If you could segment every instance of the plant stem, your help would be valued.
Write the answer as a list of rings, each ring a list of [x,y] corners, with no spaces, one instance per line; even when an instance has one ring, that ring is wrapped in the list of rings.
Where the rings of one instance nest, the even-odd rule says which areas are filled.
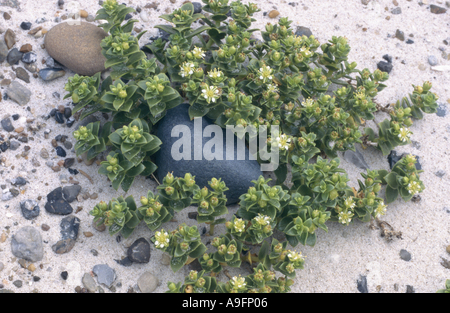
[[[211,223],[207,223],[211,226],[210,227],[209,235],[212,236],[214,235],[214,228],[215,224]]]

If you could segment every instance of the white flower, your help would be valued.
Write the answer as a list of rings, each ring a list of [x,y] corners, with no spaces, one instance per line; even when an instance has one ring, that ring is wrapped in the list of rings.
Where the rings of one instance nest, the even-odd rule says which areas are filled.
[[[375,211],[376,216],[374,217],[379,217],[380,215],[384,215],[386,212],[387,205],[384,204],[384,201],[381,201],[378,206],[375,210]]]
[[[267,91],[271,93],[277,93],[278,91],[278,89],[276,85],[272,84],[268,84],[267,87]]]
[[[255,219],[259,225],[264,226],[270,224],[270,220],[271,221],[270,217],[263,215],[260,214],[260,212],[256,218],[255,216]]]
[[[219,98],[219,94],[220,92],[216,86],[206,86],[206,88],[202,90],[203,96],[209,104],[212,100],[212,102],[216,102],[216,98],[217,100]]]
[[[410,135],[413,133],[407,128],[401,127],[403,128],[400,128],[398,136],[403,142],[405,142],[410,139]]]
[[[244,278],[240,276],[238,277],[236,276],[232,278],[231,283],[235,289],[241,289],[245,287],[246,285],[245,278]]]
[[[282,134],[281,136],[277,137],[276,138],[276,143],[277,143],[279,148],[281,149],[288,150],[290,146],[291,140],[286,134]]]
[[[195,58],[200,59],[204,58],[205,57],[205,53],[204,52],[201,48],[197,47],[195,47],[192,52]]]
[[[348,225],[351,221],[351,217],[352,218],[354,214],[347,210],[344,210],[339,213],[339,221],[340,223]]]
[[[309,98],[305,101],[301,102],[301,105],[304,107],[312,107],[314,103],[314,101],[310,98]]]
[[[243,232],[245,229],[245,222],[241,219],[236,219],[234,223],[234,227],[237,232]]]
[[[420,184],[416,181],[413,181],[409,183],[407,188],[409,193],[413,195],[414,195],[420,192],[421,190]]]
[[[263,81],[265,84],[266,80],[272,80],[272,72],[273,70],[268,66],[263,66],[258,73],[259,79]]]
[[[156,238],[155,244],[157,248],[163,249],[167,246],[169,245],[169,234],[163,230],[155,233],[155,240]]]
[[[353,201],[353,197],[349,197],[345,199],[344,203],[345,207],[349,209],[353,209],[355,206],[355,202]]]
[[[291,262],[297,262],[303,260],[304,258],[301,253],[296,252],[294,251],[290,251],[289,249],[288,257]]]
[[[216,67],[213,71],[208,72],[208,76],[213,79],[217,79],[221,77],[222,75],[223,77],[223,72],[219,70],[219,72]]]
[[[194,63],[186,62],[185,62],[179,67],[181,68],[180,73],[181,76],[184,77],[188,77],[194,73],[195,67]]]

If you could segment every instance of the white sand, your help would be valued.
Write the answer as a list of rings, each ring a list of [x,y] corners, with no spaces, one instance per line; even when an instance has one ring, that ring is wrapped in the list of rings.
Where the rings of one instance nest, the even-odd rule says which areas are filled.
[[[314,248],[299,245],[295,249],[307,256],[305,270],[298,270],[293,292],[358,292],[356,282],[360,275],[367,276],[369,292],[406,292],[406,285],[412,285],[416,292],[433,292],[444,287],[445,280],[450,278],[450,271],[441,265],[442,258],[450,259],[444,248],[450,244],[450,203],[446,197],[449,190],[450,164],[448,160],[450,114],[442,118],[433,114],[414,122],[412,140],[420,142],[420,150],[408,145],[395,149],[401,153],[406,152],[418,155],[424,171],[420,176],[426,187],[419,203],[404,202],[400,199],[389,205],[387,215],[381,218],[403,233],[403,239],[388,243],[380,235],[380,230],[371,230],[367,224],[356,221],[347,227],[329,222],[329,233],[319,230],[317,243]],[[19,196],[9,201],[0,203],[0,232],[7,235],[6,241],[0,244],[0,261],[5,267],[0,273],[0,284],[16,292],[74,292],[75,286],[82,286],[81,277],[96,265],[105,263],[114,268],[121,286],[116,292],[126,292],[130,286],[135,287],[139,277],[146,271],[154,273],[162,282],[155,292],[164,292],[168,281],[180,282],[188,272],[187,267],[174,274],[168,266],[161,265],[161,252],[152,248],[151,263],[123,268],[114,261],[126,255],[126,247],[142,236],[149,241],[152,234],[142,222],[130,238],[119,243],[106,232],[98,233],[91,225],[92,218],[88,213],[99,200],[108,201],[125,193],[120,190],[116,192],[102,175],[97,174],[98,165],[86,166],[82,163],[75,166],[89,174],[94,181],[93,185],[81,174],[74,177],[87,192],[100,194],[98,199],[71,203],[75,210],[79,205],[84,209],[75,215],[81,219],[79,237],[72,251],[58,256],[50,249],[60,238],[60,216],[48,214],[45,210],[46,195],[56,187],[68,185],[60,183],[59,176],[65,172],[54,173],[38,154],[44,146],[57,163],[60,159],[51,145],[51,139],[60,134],[68,135],[73,144],[72,129],[57,125],[53,119],[48,119],[46,128],[51,129],[50,139],[44,139],[43,129],[33,134],[34,140],[14,151],[9,150],[1,154],[8,161],[0,165],[0,183],[12,187],[7,180],[23,175],[29,182]],[[258,21],[252,26],[262,29],[267,22],[275,22],[262,14],[276,8],[282,15],[294,20],[293,26],[308,26],[321,43],[340,35],[347,37],[352,48],[349,60],[358,62],[358,69],[369,68],[372,72],[384,54],[392,55],[394,67],[387,82],[388,87],[377,97],[381,104],[392,103],[412,92],[411,84],[420,85],[427,80],[433,83],[433,90],[444,104],[450,97],[450,72],[433,72],[427,61],[429,55],[436,55],[440,65],[450,65],[450,61],[443,59],[438,48],[442,46],[450,53],[450,47],[443,44],[443,40],[449,37],[449,12],[438,15],[430,13],[428,5],[419,6],[418,1],[397,0],[403,13],[396,15],[389,13],[395,6],[391,0],[373,0],[366,6],[359,0],[344,1],[318,0],[291,1],[298,5],[293,7],[282,1],[255,1],[262,10],[254,16]],[[34,1],[21,0],[21,11],[0,5],[1,15],[5,10],[11,14],[11,20],[6,21],[0,15],[1,27],[13,29],[17,36],[16,48],[30,42],[38,56],[38,67],[43,67],[41,60],[49,55],[39,46],[45,42],[43,38],[36,39],[19,28],[21,21],[31,21],[36,28],[35,20],[44,16],[48,21],[40,25],[48,29],[56,25],[54,18],[58,11],[57,0]],[[73,72],[67,70],[66,76],[48,83],[32,77],[30,84],[17,80],[33,92],[28,111],[10,100],[0,102],[0,118],[17,113],[24,118],[34,118],[36,122],[45,122],[41,117],[57,106],[68,102],[51,96],[56,91],[65,96],[64,85]],[[44,241],[44,260],[35,263],[37,269],[32,273],[22,268],[11,252],[11,236],[20,228],[29,225],[38,228]],[[150,31],[141,39],[141,45],[157,32],[152,26],[165,23],[158,16],[179,6],[182,0],[174,4],[166,0],[160,0],[158,10],[144,9],[150,17],[149,21],[137,23]],[[28,221],[21,215],[19,202],[42,196],[40,203],[41,215],[34,221]],[[387,158],[373,148],[362,151],[371,169],[388,169]],[[156,183],[141,178],[136,180],[130,192],[137,200],[150,188],[155,191]],[[352,186],[356,186],[360,170],[342,159],[341,165],[347,170]],[[99,7],[97,0],[79,0],[80,6],[94,16]],[[404,31],[405,37],[415,41],[410,45],[393,37],[397,29]],[[187,212],[196,210],[191,208],[177,215],[178,221],[194,225],[196,221],[187,219]],[[0,66],[0,74],[12,79],[12,68],[4,62]],[[404,248],[413,255],[410,262],[401,260],[398,252]],[[28,159],[14,157],[22,152],[25,145],[32,147]],[[148,0],[129,0],[130,5],[144,7]],[[35,156],[41,164],[33,174],[31,160]],[[14,127],[27,126],[23,118],[13,122]],[[60,276],[61,271],[69,271],[69,279],[64,282]],[[445,7],[445,1],[421,1]],[[20,289],[11,284],[16,280],[22,280],[24,284]],[[446,171],[446,175],[439,179],[434,173],[440,170]],[[41,231],[40,226],[45,223],[51,227],[48,232]],[[178,223],[167,223],[165,229],[174,229]],[[91,232],[95,235],[87,239],[82,232]],[[32,276],[40,276],[40,282],[33,282]],[[98,251],[98,257],[91,255],[92,248]],[[376,122],[381,122],[385,116],[379,115]],[[73,157],[75,153],[69,152],[67,157]],[[218,227],[216,235],[224,228]],[[425,70],[418,69],[421,63]]]

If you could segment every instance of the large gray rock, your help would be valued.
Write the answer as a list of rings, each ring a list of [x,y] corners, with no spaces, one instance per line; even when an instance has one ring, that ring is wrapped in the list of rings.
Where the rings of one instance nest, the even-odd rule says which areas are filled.
[[[55,26],[46,34],[45,41],[45,47],[50,56],[63,65],[80,75],[91,76],[97,73],[105,70],[104,64],[106,59],[101,53],[102,49],[100,45],[102,41],[108,34],[98,27],[92,24],[80,21],[80,25],[70,25],[65,22]]]
[[[228,205],[233,204],[238,202],[241,195],[247,192],[249,187],[253,185],[252,180],[256,180],[262,174],[259,163],[255,160],[249,160],[249,150],[245,147],[245,160],[237,160],[237,138],[234,138],[234,156],[232,160],[227,160],[226,155],[226,131],[223,129],[223,155],[222,160],[207,160],[203,154],[201,160],[194,160],[194,151],[203,150],[204,145],[211,140],[211,138],[202,136],[202,146],[195,146],[194,133],[194,121],[191,121],[188,114],[189,104],[182,104],[168,111],[165,117],[162,119],[158,128],[158,136],[163,143],[155,158],[155,162],[158,167],[157,173],[159,181],[162,181],[168,172],[173,172],[174,177],[184,177],[185,173],[191,173],[195,178],[196,184],[201,188],[208,186],[208,182],[214,177],[218,179],[221,178],[229,189],[226,193]],[[175,160],[172,154],[172,145],[181,138],[171,136],[173,128],[180,125],[184,125],[189,128],[191,137],[191,155],[190,160]],[[213,124],[205,118],[202,118],[202,133],[208,125]]]
[[[31,226],[27,226],[20,229],[12,236],[11,245],[12,252],[14,256],[24,259],[31,262],[37,262],[43,260],[43,245],[41,236],[38,230]]]
[[[7,90],[6,91],[7,95],[14,101],[20,105],[26,105],[30,100],[31,95],[31,91],[16,81],[12,81]]]

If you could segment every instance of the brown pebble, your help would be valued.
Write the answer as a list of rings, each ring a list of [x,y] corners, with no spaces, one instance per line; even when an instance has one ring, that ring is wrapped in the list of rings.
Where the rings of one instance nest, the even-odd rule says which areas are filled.
[[[395,0],[392,1],[394,6],[398,6],[399,5],[397,1]]]
[[[78,206],[75,212],[75,214],[76,214],[81,211],[84,209],[82,208],[84,207]]]
[[[11,15],[9,13],[5,12],[4,12],[3,16],[5,20],[10,20],[11,19]]]
[[[51,227],[46,224],[42,224],[41,227],[42,230],[44,231],[48,231],[50,228]]]
[[[276,10],[271,10],[273,11],[270,11],[268,15],[270,19],[271,18],[275,18],[281,14]]]
[[[176,0],[170,0],[170,2],[174,4],[175,2],[176,4]]]
[[[446,247],[447,254],[448,252],[450,255],[450,245]]]
[[[3,79],[0,83],[1,86],[9,86],[11,84],[11,80],[9,79]]]
[[[28,44],[22,45],[21,49],[20,47],[20,52],[25,53],[30,52],[34,49],[32,49],[32,45],[27,43]]]
[[[2,243],[6,241],[7,237],[7,235],[3,232],[1,236],[0,237],[0,242]]]
[[[390,16],[386,16],[385,20],[386,18],[386,20],[390,20],[391,17]]]
[[[61,171],[61,167],[59,166],[54,166],[52,167],[51,167],[54,172],[58,172]]]
[[[34,272],[36,270],[36,266],[34,264],[30,264],[28,267],[28,270],[32,272]]]
[[[15,129],[16,134],[17,133],[22,133],[24,130],[24,128],[25,127],[21,126]]]
[[[106,225],[103,224],[99,225],[95,222],[92,222],[93,227],[97,230],[97,231],[102,232],[106,230]]]
[[[8,29],[5,34],[4,36],[4,40],[8,48],[9,49],[10,49],[15,45],[16,41],[16,34],[10,29]]]
[[[42,30],[43,27],[41,26],[39,26],[33,29],[28,32],[29,35],[33,35],[33,36],[41,30]]]
[[[57,141],[54,139],[52,139],[51,143],[54,148],[55,146],[55,149],[58,145]]]
[[[83,232],[84,235],[86,235],[84,236],[88,238],[93,236],[93,233],[89,232]]]
[[[80,10],[80,17],[85,18],[89,17],[88,16],[88,12],[84,10]]]

